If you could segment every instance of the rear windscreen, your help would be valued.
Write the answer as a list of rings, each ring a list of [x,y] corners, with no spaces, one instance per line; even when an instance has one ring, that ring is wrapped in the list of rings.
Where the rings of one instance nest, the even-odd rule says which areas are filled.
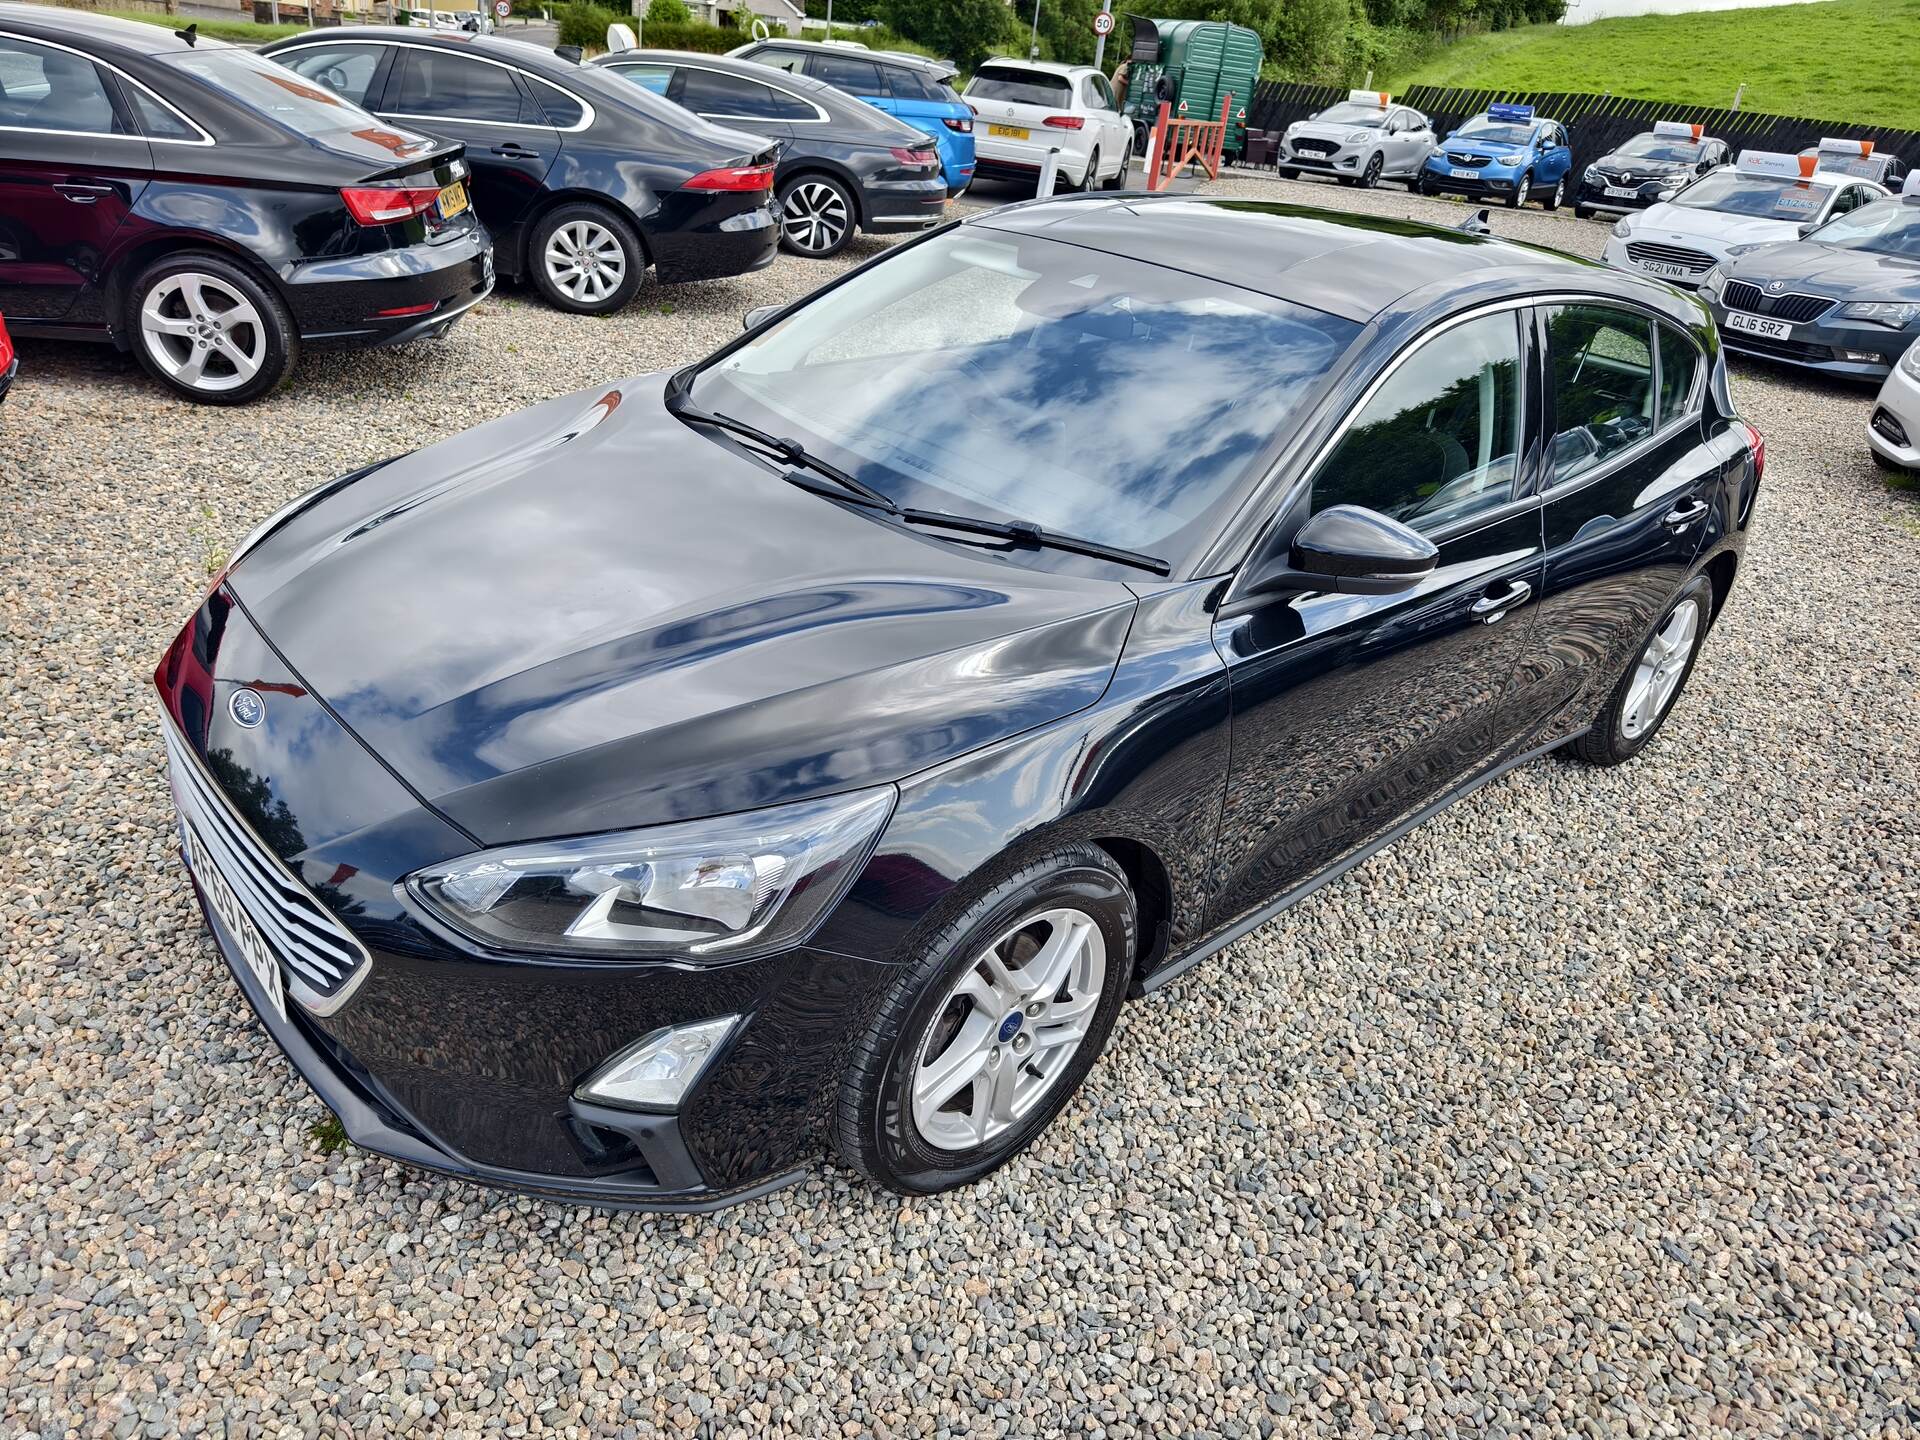
[[[1071,88],[1066,78],[1045,72],[1007,67],[986,67],[977,72],[967,90],[969,98],[1045,106],[1061,106],[1071,103]]]

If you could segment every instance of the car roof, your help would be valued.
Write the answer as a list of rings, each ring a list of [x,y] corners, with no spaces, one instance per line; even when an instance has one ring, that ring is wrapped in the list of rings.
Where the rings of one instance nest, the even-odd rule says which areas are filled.
[[[755,44],[751,48],[775,48],[818,51],[856,58],[865,58],[880,64],[899,65],[945,74],[955,73],[952,62],[900,51],[872,50],[864,46],[853,46],[788,38],[774,37]]]
[[[266,53],[294,46],[343,40],[374,41],[467,52],[505,62],[539,75],[559,79],[578,74],[585,67],[557,56],[553,51],[520,39],[461,31],[389,26],[345,26],[317,28],[261,47]]]
[[[776,85],[842,108],[857,105],[870,110],[862,102],[833,86],[803,73],[781,70],[750,59],[703,52],[643,48],[596,56],[590,65],[608,69],[624,61],[641,60],[653,64],[702,68]],[[894,124],[893,129],[912,129]]]
[[[1069,77],[1093,71],[1094,67],[1060,62],[1033,60],[1015,56],[995,55],[983,61],[980,68],[1003,65]]]
[[[83,10],[0,3],[0,27],[59,43],[79,42],[90,51],[105,54],[115,50],[123,54],[150,55],[184,52],[194,47],[175,33],[175,27],[133,21]],[[208,37],[197,37],[199,49],[229,48],[225,42]],[[177,28],[184,29],[191,21],[191,16],[180,16]]]
[[[1038,235],[1187,272],[1364,323],[1404,302],[1426,305],[1454,290],[1482,299],[1518,298],[1558,289],[1614,294],[1659,308],[1681,324],[1699,323],[1697,304],[1653,282],[1557,251],[1412,221],[1280,203],[1197,196],[1095,195],[1019,203],[969,219],[967,225]]]

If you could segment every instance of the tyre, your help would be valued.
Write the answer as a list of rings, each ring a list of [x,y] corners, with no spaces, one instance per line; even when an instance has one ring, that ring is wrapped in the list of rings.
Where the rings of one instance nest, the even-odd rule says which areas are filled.
[[[601,315],[617,312],[630,301],[642,282],[647,262],[641,238],[625,219],[605,207],[589,203],[564,204],[545,214],[535,225],[529,241],[529,263],[537,290],[555,307],[574,314]]]
[[[1436,193],[1424,173],[1415,178],[1411,185],[1413,189],[1419,196],[1432,197]]]
[[[1298,180],[1300,173],[1298,169],[1285,166],[1277,166],[1276,171],[1277,177],[1287,180]]]
[[[1544,203],[1544,208],[1551,213],[1560,209],[1565,199],[1565,181],[1563,177],[1556,181],[1553,189],[1548,198]]]
[[[1065,190],[1077,193],[1093,191],[1096,187],[1100,160],[1100,151],[1096,148],[1090,153],[1081,182],[1075,185],[1065,182],[1064,171],[1057,176],[1056,190]]]
[[[1635,757],[1661,729],[1691,674],[1712,612],[1712,586],[1703,575],[1690,581],[1660,616],[1589,731],[1571,743],[1570,752],[1579,759],[1595,766],[1613,766]]]
[[[1109,191],[1118,191],[1126,188],[1129,179],[1132,156],[1132,147],[1130,141],[1123,149],[1120,163],[1113,177],[1101,183],[1101,189]]]
[[[824,258],[839,252],[855,234],[857,212],[851,193],[838,179],[822,173],[809,173],[791,178],[780,188],[779,199],[783,210],[781,246],[791,253],[812,258]]]
[[[142,366],[170,389],[196,402],[229,405],[246,404],[280,385],[298,360],[299,339],[291,317],[277,293],[237,262],[206,252],[184,252],[157,259],[136,276],[128,290],[126,325],[133,349]]]
[[[1868,445],[1868,452],[1876,465],[1882,470],[1895,474],[1904,474],[1909,473],[1906,467],[1897,461],[1883,454],[1876,447]]]
[[[1583,205],[1576,202],[1574,209],[1575,217],[1581,219],[1587,219],[1592,217],[1595,212],[1589,207]]]
[[[1528,200],[1531,190],[1531,173],[1524,173],[1518,179],[1515,189],[1506,199],[1506,203],[1509,208],[1521,208]]]
[[[1373,189],[1378,186],[1384,166],[1383,156],[1377,152],[1370,157],[1358,182],[1363,189]]]
[[[867,1029],[856,1038],[833,1120],[833,1149],[844,1162],[881,1187],[903,1194],[932,1194],[974,1182],[1006,1162],[1029,1144],[1069,1100],[1104,1047],[1131,978],[1138,919],[1132,891],[1110,856],[1093,846],[1073,845],[1039,856],[1002,878],[927,941],[918,959],[906,963]]]

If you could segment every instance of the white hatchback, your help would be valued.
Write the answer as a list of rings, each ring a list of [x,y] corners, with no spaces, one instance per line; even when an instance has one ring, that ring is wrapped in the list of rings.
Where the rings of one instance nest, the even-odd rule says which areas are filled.
[[[1106,76],[1093,67],[999,58],[986,61],[975,73],[962,95],[975,113],[976,177],[1034,181],[1039,177],[1050,149],[1058,149],[1056,188],[1124,188],[1133,150],[1133,127],[1121,112]]]

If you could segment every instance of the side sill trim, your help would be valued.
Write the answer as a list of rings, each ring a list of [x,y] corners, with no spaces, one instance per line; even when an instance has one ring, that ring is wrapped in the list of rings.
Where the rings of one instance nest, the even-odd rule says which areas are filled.
[[[1128,997],[1135,1000],[1158,990],[1203,961],[1253,932],[1287,909],[1337,879],[1473,791],[1528,762],[1561,747],[1585,732],[1590,726],[1518,753],[1459,785],[1404,820],[1371,843],[1349,854],[1261,909],[1236,922],[1179,959],[1165,965],[1129,988]]]

